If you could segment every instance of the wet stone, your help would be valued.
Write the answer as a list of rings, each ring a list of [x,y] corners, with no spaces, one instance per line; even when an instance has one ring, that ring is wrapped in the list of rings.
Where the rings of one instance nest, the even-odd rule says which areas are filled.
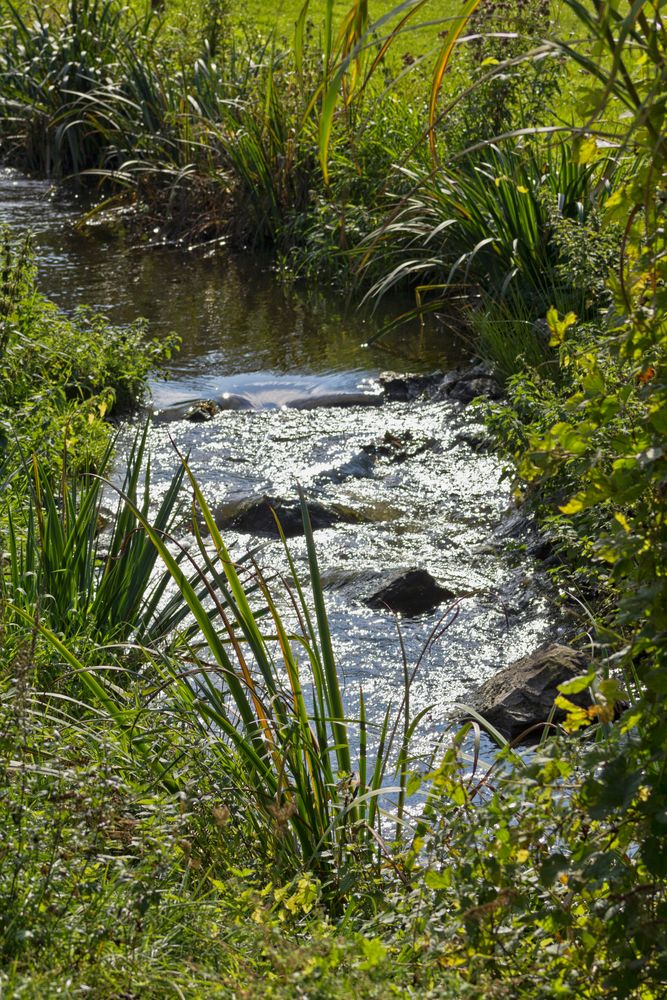
[[[479,364],[462,371],[449,372],[441,381],[440,385],[436,391],[434,398],[439,400],[446,399],[466,404],[480,397],[494,400],[503,397],[503,390],[496,379],[485,364]]]
[[[310,410],[322,408],[349,408],[357,406],[379,406],[383,401],[383,396],[377,393],[357,392],[341,392],[339,393],[323,393],[293,400],[288,404],[290,408],[302,410]]]
[[[558,686],[587,671],[589,662],[583,653],[568,646],[553,644],[544,647],[501,670],[482,685],[471,700],[472,706],[492,725],[508,739],[523,742],[536,742],[542,734],[542,726],[549,718],[558,694]],[[569,700],[583,707],[591,702],[587,692],[577,695],[568,695]],[[558,711],[555,716],[556,723],[564,718],[564,712]]]
[[[410,617],[431,611],[443,603],[455,599],[456,595],[451,591],[440,585],[428,571],[420,569],[413,569],[401,575],[379,590],[364,602],[369,608],[387,610]]]
[[[452,386],[448,394],[449,398],[459,402],[468,403],[479,397],[483,397],[491,399],[499,399],[502,395],[502,391],[495,379],[489,376],[479,376],[479,377],[467,379],[461,379]]]
[[[186,414],[186,418],[189,422],[196,423],[204,423],[210,421],[220,411],[220,407],[214,400],[202,400],[189,408]]]
[[[387,430],[381,440],[363,446],[363,452],[373,460],[379,459],[399,464],[435,448],[436,442],[433,437],[415,436],[409,431],[397,434]]]
[[[405,402],[413,400],[435,389],[442,381],[444,375],[440,372],[428,374],[402,373],[389,371],[379,374],[378,381],[385,397],[389,401]]]
[[[278,538],[279,534],[274,515],[274,511],[278,518],[282,529],[286,537],[294,537],[303,534],[303,524],[300,504],[296,501],[289,501],[273,497],[264,496],[256,499],[224,507],[217,512],[216,521],[219,528],[229,527],[239,532],[264,537]],[[308,501],[308,510],[313,530],[328,528],[343,523],[361,523],[367,520],[364,516],[341,505],[325,505],[316,501]]]

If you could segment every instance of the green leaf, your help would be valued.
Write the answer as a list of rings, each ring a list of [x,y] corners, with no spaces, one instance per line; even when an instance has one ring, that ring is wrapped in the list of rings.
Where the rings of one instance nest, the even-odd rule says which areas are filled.
[[[551,335],[549,346],[558,346],[564,341],[567,330],[577,322],[577,315],[573,312],[569,312],[561,319],[557,310],[552,306],[547,313],[546,319]]]
[[[446,889],[450,887],[452,883],[452,874],[450,869],[444,869],[440,871],[429,870],[424,877],[424,881],[427,886],[433,890]]]
[[[589,687],[596,677],[596,672],[592,670],[587,673],[580,675],[568,681],[558,685],[558,691],[564,695],[571,695],[580,693]]]
[[[573,151],[572,156],[573,162],[579,165],[586,165],[594,162],[598,155],[598,149],[596,141],[592,136],[576,136],[573,142]]]
[[[362,947],[366,961],[361,966],[365,968],[373,968],[380,964],[386,959],[387,953],[387,948],[379,938],[370,938],[372,939],[362,938]]]

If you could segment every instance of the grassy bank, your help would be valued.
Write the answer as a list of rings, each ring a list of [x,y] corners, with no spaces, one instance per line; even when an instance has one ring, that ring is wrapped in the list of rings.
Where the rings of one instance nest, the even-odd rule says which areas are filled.
[[[56,176],[100,181],[107,197],[132,201],[139,216],[168,232],[270,244],[285,268],[326,280],[360,280],[377,298],[399,282],[415,288],[421,309],[465,308],[479,348],[508,388],[506,401],[486,414],[524,501],[536,509],[561,557],[560,581],[582,612],[574,630],[592,652],[591,671],[561,689],[566,725],[525,763],[505,745],[487,774],[461,750],[477,727],[453,728],[426,768],[412,761],[409,673],[403,702],[384,719],[349,718],[332,649],[312,532],[303,506],[310,581],[288,580],[299,624],[288,628],[279,609],[287,595],[248,562],[234,563],[184,462],[158,511],[150,511],[150,477],[139,433],[116,511],[106,511],[101,481],[85,473],[108,471],[109,407],[135,398],[160,350],[83,314],[65,321],[35,291],[28,249],[5,242],[1,271],[3,468],[0,714],[2,845],[0,849],[0,986],[7,995],[188,996],[404,996],[517,998],[660,998],[667,982],[664,710],[666,663],[665,376],[665,36],[656,6],[571,7],[587,44],[533,53],[535,41],[551,31],[543,7],[500,8],[457,53],[440,88],[397,47],[395,60],[355,62],[355,47],[368,30],[362,14],[328,51],[315,31],[290,50],[230,31],[206,49],[201,17],[181,39],[167,29],[183,6],[149,17],[92,1],[73,5],[64,20],[36,8],[37,28],[8,5],[1,60],[3,150],[13,161]],[[561,95],[576,71],[586,77],[574,129],[552,134]],[[169,535],[184,509],[209,535],[186,555]],[[510,18],[530,18],[518,38],[497,37]],[[423,803],[418,817],[405,804],[413,795]],[[587,708],[570,700],[587,691]]]

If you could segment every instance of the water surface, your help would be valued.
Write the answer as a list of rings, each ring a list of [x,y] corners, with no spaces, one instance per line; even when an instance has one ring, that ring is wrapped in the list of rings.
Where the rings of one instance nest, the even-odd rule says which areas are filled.
[[[150,435],[156,501],[164,490],[178,461],[173,444],[186,453],[210,503],[222,518],[234,507],[264,495],[293,500],[299,482],[314,502],[342,506],[358,515],[358,523],[340,523],[316,533],[335,646],[344,677],[350,714],[354,715],[360,685],[364,686],[370,719],[378,723],[388,704],[402,698],[402,643],[410,665],[422,657],[412,692],[412,713],[431,705],[418,745],[426,754],[451,715],[451,705],[482,680],[553,635],[556,620],[545,578],[525,553],[511,553],[499,542],[498,529],[512,502],[495,456],[477,453],[468,442],[475,429],[475,410],[444,401],[378,404],[378,373],[386,367],[422,371],[458,364],[462,350],[442,328],[406,328],[373,350],[364,346],[390,314],[406,305],[391,301],[383,314],[372,316],[349,307],[343,298],[324,289],[287,288],[276,281],[266,261],[156,247],[139,249],[101,227],[79,231],[74,225],[78,203],[52,197],[47,185],[0,171],[0,222],[35,233],[41,290],[68,311],[81,304],[101,309],[117,324],[145,316],[152,336],[179,333],[184,349],[169,365],[169,379],[153,379],[153,409],[158,416]],[[455,596],[450,603],[418,617],[399,621],[387,611],[370,610],[363,601],[395,575],[414,568],[428,569]],[[182,419],[189,400],[215,399],[223,408],[204,424]],[[281,574],[286,568],[280,544],[264,541],[260,559],[267,572]],[[258,543],[254,537],[229,529],[225,536],[239,553]],[[306,573],[302,538],[291,543],[300,571]],[[373,405],[329,406],[327,401],[352,402],[361,393]],[[185,520],[180,533],[185,544],[195,544]],[[394,452],[382,444],[388,440],[403,443]]]

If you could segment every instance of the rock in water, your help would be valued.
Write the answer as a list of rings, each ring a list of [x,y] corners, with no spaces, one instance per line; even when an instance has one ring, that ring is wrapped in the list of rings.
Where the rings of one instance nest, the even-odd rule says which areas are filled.
[[[542,648],[501,670],[482,685],[471,701],[472,706],[492,725],[511,741],[518,738],[528,729],[548,720],[558,693],[558,686],[589,670],[589,662],[583,653],[568,646],[553,644]],[[590,704],[590,697],[584,692],[580,695],[568,695],[569,700],[582,706]],[[526,736],[526,742],[535,742],[541,736],[542,728],[537,728]],[[564,713],[558,710],[554,720],[561,721],[564,717]]]
[[[410,617],[430,611],[444,602],[454,599],[456,595],[438,584],[427,570],[415,569],[407,572],[396,578],[365,601],[368,606],[375,609],[389,610]]]
[[[277,515],[286,538],[303,534],[303,527],[301,509],[299,502],[266,496],[258,498],[224,506],[216,512],[216,522],[219,528],[231,527],[240,532],[263,537],[277,538],[279,535],[273,511]],[[326,505],[309,499],[307,506],[313,531],[343,523],[363,523],[368,519],[361,514],[341,505]]]
[[[212,420],[215,415],[220,412],[220,407],[214,400],[203,400],[196,403],[189,408],[186,414],[186,419],[193,423],[203,423]]]
[[[485,364],[479,364],[462,371],[447,372],[434,396],[435,400],[448,399],[463,403],[468,403],[479,396],[497,400],[503,396],[503,390],[492,373]]]
[[[379,374],[378,381],[387,401],[396,401],[405,402],[413,400],[433,389],[439,385],[443,378],[442,373],[438,372],[430,374],[400,373],[389,371]]]

